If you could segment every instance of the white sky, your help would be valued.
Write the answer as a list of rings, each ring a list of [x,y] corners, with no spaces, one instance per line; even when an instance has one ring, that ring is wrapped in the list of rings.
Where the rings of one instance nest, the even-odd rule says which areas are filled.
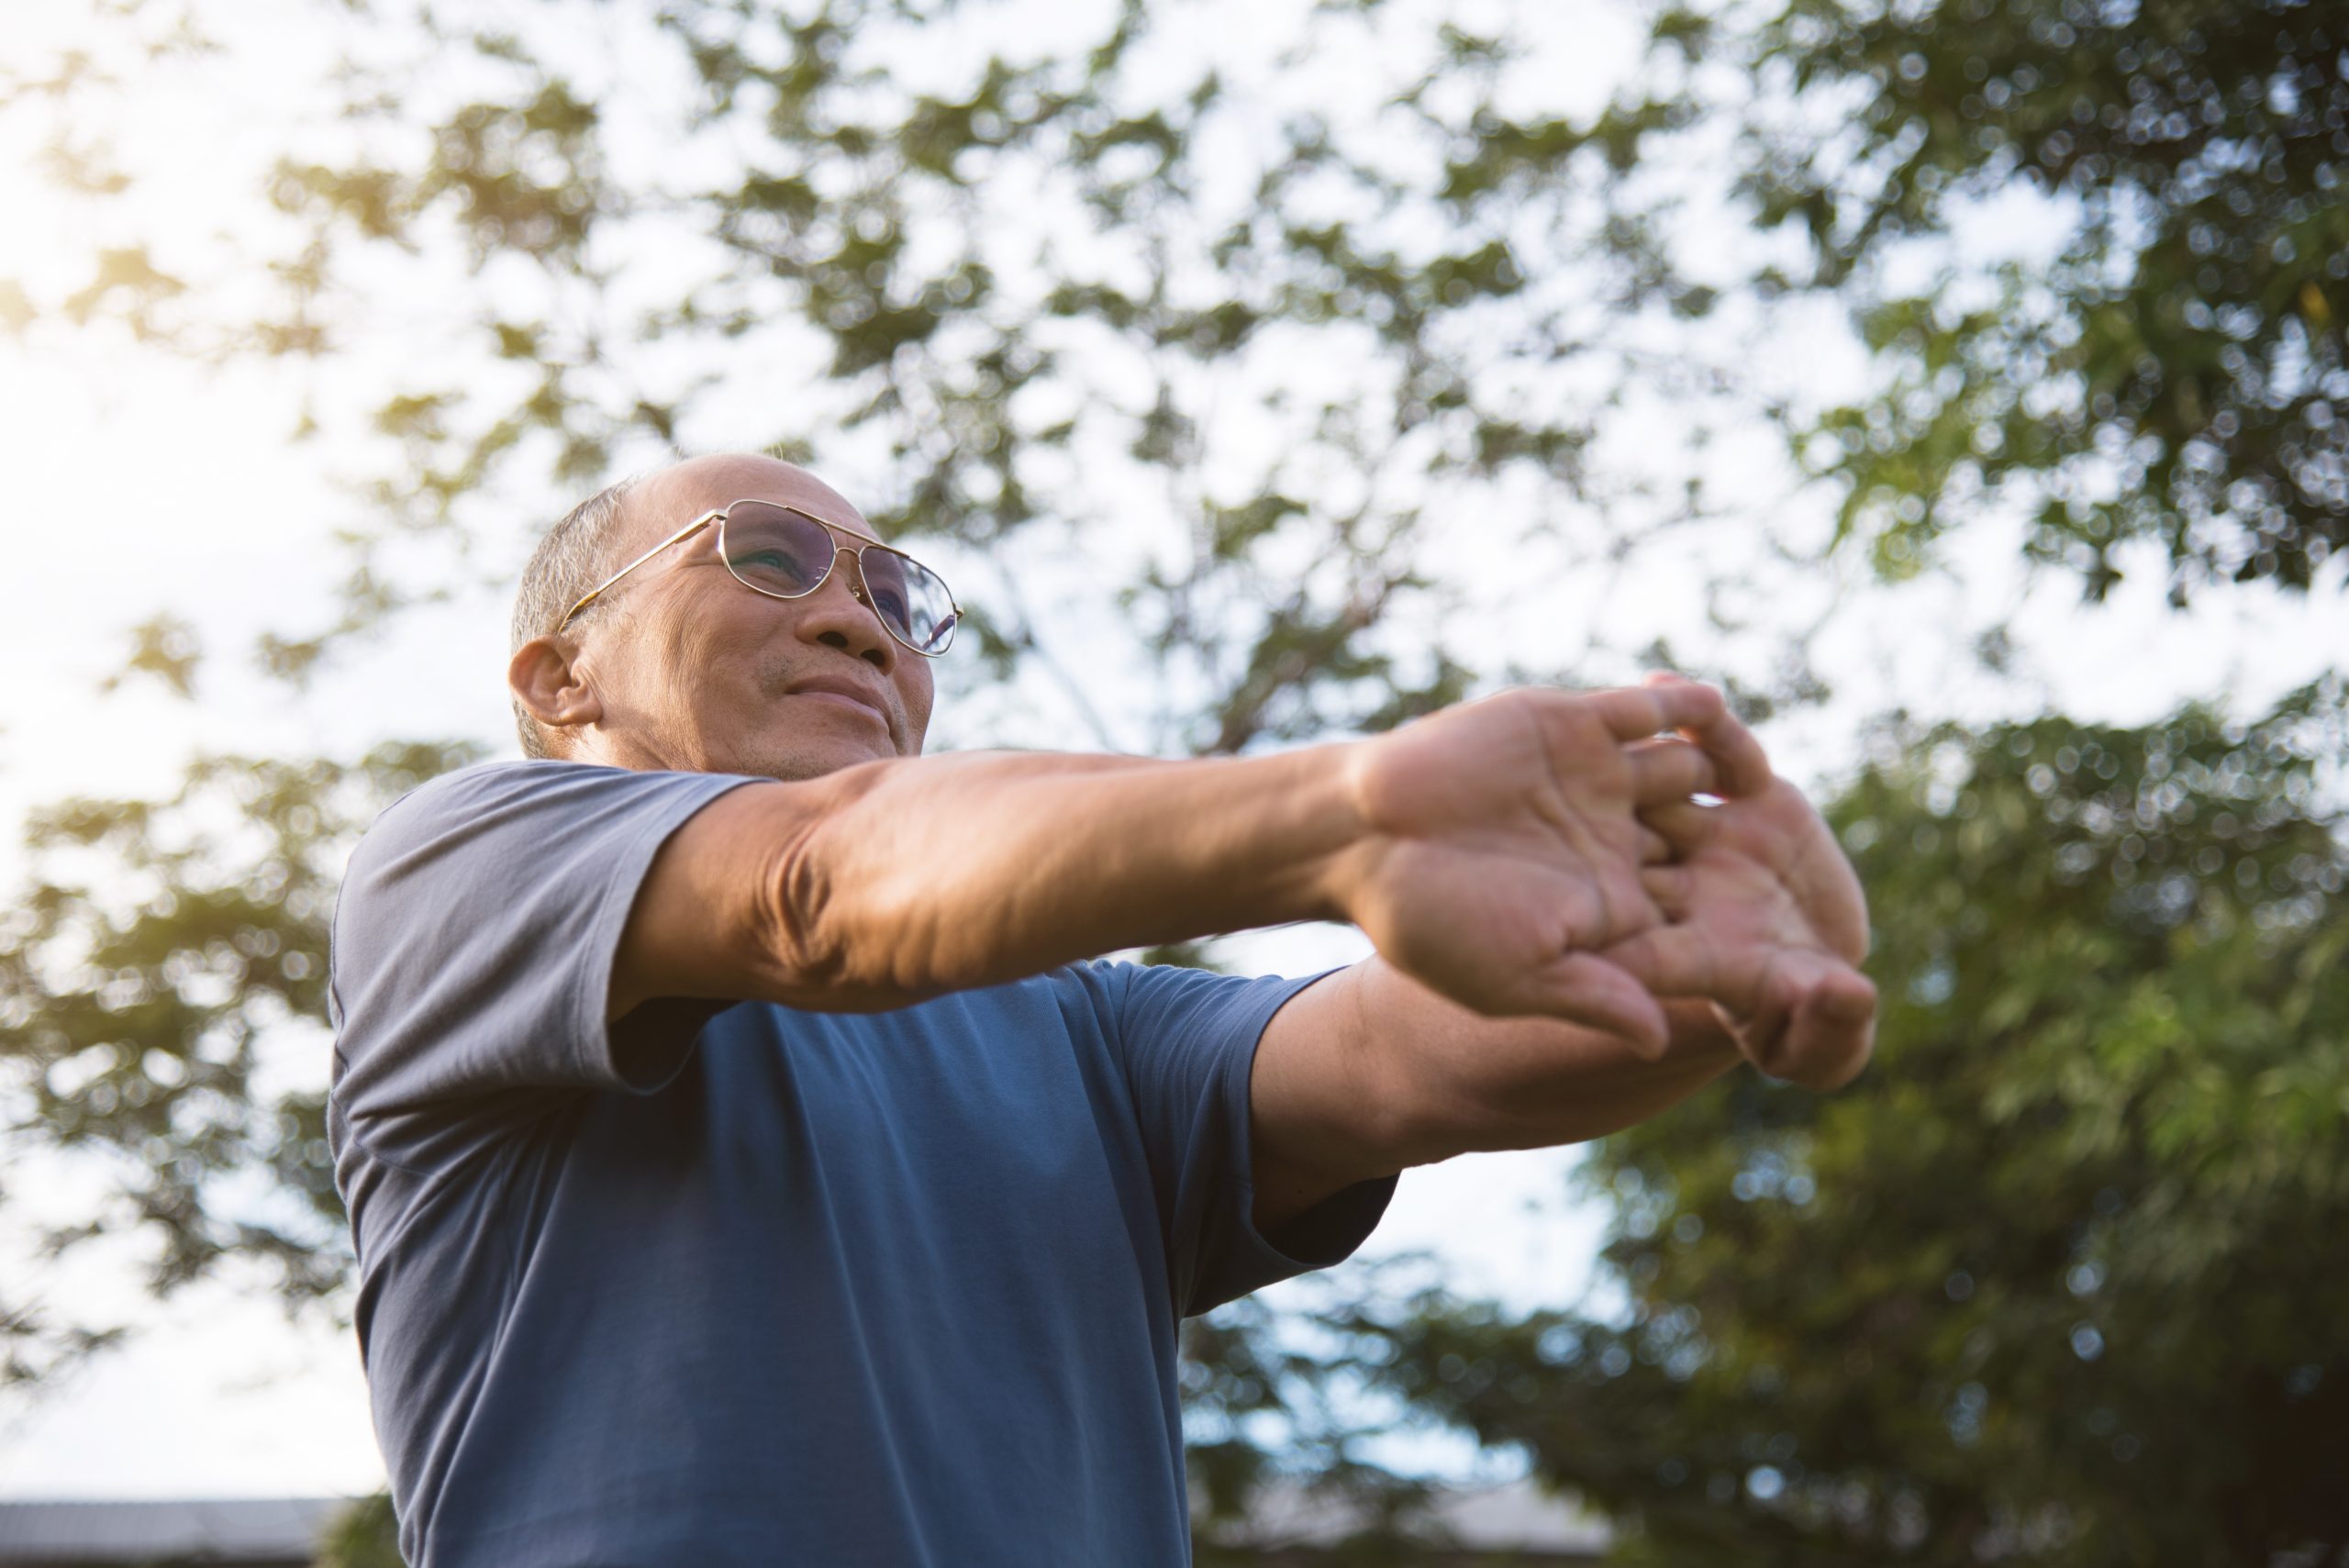
[[[167,788],[191,747],[351,751],[384,734],[471,734],[507,744],[499,610],[484,602],[417,617],[299,704],[233,670],[236,655],[256,629],[307,623],[287,610],[319,593],[338,573],[323,526],[351,514],[335,477],[350,449],[288,443],[303,373],[284,365],[208,373],[110,339],[38,330],[24,341],[0,337],[0,532],[12,591],[0,624],[0,825],[28,805],[83,790],[130,794]],[[2349,630],[2334,570],[2305,602],[2261,589],[2207,595],[2190,616],[2168,612],[2146,570],[2103,608],[2083,608],[2069,580],[2024,581],[2010,528],[1991,521],[1965,539],[1951,571],[1892,591],[1857,578],[1817,585],[1843,605],[1818,650],[1839,696],[1765,736],[1794,777],[1831,775],[1848,758],[1855,721],[1889,706],[1978,718],[2055,706],[2085,717],[2143,721],[2188,695],[2227,697],[2248,709],[2323,669],[2349,663]],[[122,1268],[95,1262],[56,1287],[58,1300],[138,1310],[149,1325],[139,1339],[34,1403],[0,1396],[0,1496],[252,1495],[373,1491],[382,1480],[352,1345],[317,1326],[288,1327],[273,1307],[218,1287],[191,1293],[162,1311],[141,1306]],[[1457,1285],[1525,1305],[1570,1299],[1586,1279],[1599,1217],[1562,1198],[1564,1151],[1473,1157],[1410,1174],[1369,1251],[1434,1250]],[[140,687],[100,704],[92,690],[120,657],[127,628],[163,605],[195,619],[227,669],[193,708]],[[1534,628],[1608,617],[1616,646],[1698,620],[1686,577],[1653,562],[1586,604],[1573,583],[1523,596],[1519,607]],[[0,144],[0,279],[28,275],[98,239],[28,172],[27,147]],[[1242,950],[1252,968],[1289,973],[1351,959],[1365,950],[1354,932],[1320,929],[1268,933]],[[1991,683],[1963,654],[1976,631],[2009,620],[2022,651],[2019,680]],[[1790,351],[1820,355],[1820,374],[1840,373],[1837,344],[1826,339]]]

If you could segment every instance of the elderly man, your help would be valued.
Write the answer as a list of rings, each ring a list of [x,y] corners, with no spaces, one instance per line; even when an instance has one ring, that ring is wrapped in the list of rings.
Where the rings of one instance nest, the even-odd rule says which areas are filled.
[[[551,530],[524,575],[508,675],[529,761],[480,765],[428,784],[385,811],[355,851],[336,917],[331,1129],[362,1265],[358,1329],[409,1562],[417,1568],[696,1568],[771,1563],[1140,1568],[1189,1559],[1175,1362],[1179,1318],[1350,1253],[1374,1227],[1402,1170],[1465,1151],[1582,1140],[1660,1111],[1742,1059],[1818,1087],[1858,1072],[1874,1027],[1861,894],[1832,839],[1709,686],[1500,693],[1372,739],[1254,758],[1179,762],[1025,751],[919,756],[957,607],[936,573],[876,540],[853,506],[803,470],[762,457],[690,460],[596,497]],[[1249,979],[1095,960],[1108,951],[1303,919],[1353,921],[1376,955],[1319,977]]]

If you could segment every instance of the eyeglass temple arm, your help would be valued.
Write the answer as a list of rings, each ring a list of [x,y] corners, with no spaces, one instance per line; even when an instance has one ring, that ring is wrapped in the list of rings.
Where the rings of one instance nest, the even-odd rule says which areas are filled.
[[[722,509],[714,509],[700,516],[650,549],[611,575],[577,601],[565,615],[555,629],[560,630],[591,603],[629,573],[656,555],[718,517]]]

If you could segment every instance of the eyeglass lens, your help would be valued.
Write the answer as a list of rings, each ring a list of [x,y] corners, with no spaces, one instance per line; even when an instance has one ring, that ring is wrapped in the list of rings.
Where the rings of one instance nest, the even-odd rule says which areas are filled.
[[[728,568],[749,587],[781,597],[799,597],[819,585],[835,560],[837,545],[829,531],[806,516],[764,503],[740,502],[728,511],[723,533]],[[873,606],[895,637],[924,654],[943,651],[953,633],[956,618],[952,599],[942,580],[913,560],[884,546],[863,548],[858,559]]]

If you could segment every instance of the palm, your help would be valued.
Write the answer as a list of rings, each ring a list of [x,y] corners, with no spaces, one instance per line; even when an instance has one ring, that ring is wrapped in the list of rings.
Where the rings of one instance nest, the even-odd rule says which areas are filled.
[[[1595,953],[1662,920],[1641,878],[1640,805],[1702,787],[1703,752],[1681,742],[1635,756],[1626,743],[1671,725],[1702,726],[1719,712],[1718,694],[1694,686],[1669,694],[1630,691],[1581,695],[1529,690],[1505,693],[1419,720],[1364,748],[1357,794],[1374,831],[1347,903],[1349,915],[1392,965],[1444,995],[1489,1016],[1546,1014],[1620,1029],[1661,1046],[1662,1012],[1639,984]]]
[[[1717,826],[1709,848],[1742,858],[1772,875],[1818,944],[1854,965],[1865,958],[1870,943],[1865,894],[1852,867],[1822,818],[1800,792],[1782,780],[1774,780],[1768,789],[1759,795],[1729,801],[1715,809]]]
[[[1651,809],[1644,817],[1675,850],[1674,863],[1649,868],[1646,884],[1672,924],[1635,939],[1632,949],[1614,954],[1660,989],[1708,996],[1744,1054],[1776,1075],[1823,1087],[1845,1082],[1864,1065],[1872,1039],[1874,990],[1855,968],[1869,945],[1865,905],[1856,876],[1817,813],[1792,785],[1775,780],[1764,790],[1709,808],[1683,803]]]

